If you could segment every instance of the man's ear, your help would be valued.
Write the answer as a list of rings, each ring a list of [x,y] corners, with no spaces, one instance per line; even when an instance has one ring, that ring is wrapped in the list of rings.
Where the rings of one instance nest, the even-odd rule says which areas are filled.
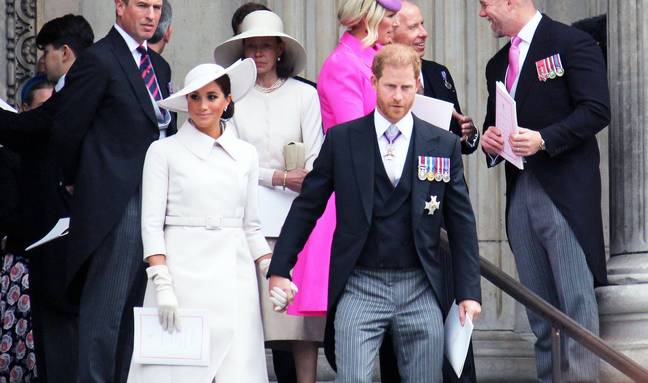
[[[371,83],[373,88],[377,91],[378,85],[378,80],[374,74],[372,74],[371,79]]]
[[[170,25],[167,30],[163,37],[163,40],[168,44],[171,39],[173,32],[173,27]]]
[[[74,52],[69,45],[65,44],[61,47],[62,50],[63,62],[69,62],[70,60],[74,61],[76,58],[76,56]]]

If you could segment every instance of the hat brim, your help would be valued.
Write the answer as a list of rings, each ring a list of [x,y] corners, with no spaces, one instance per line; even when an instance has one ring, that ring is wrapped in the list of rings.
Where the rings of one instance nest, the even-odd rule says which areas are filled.
[[[188,112],[187,95],[199,89],[213,81],[227,74],[230,79],[232,100],[236,102],[246,95],[254,85],[256,80],[256,65],[252,59],[246,59],[235,62],[222,70],[217,70],[212,73],[185,85],[182,89],[163,100],[159,101],[158,105],[162,108],[172,111],[179,112]]]
[[[214,51],[214,59],[217,64],[222,65],[228,65],[243,57],[243,40],[247,38],[260,37],[280,37],[284,43],[285,49],[283,59],[288,60],[287,65],[293,68],[289,76],[295,76],[301,72],[306,67],[306,52],[303,46],[295,39],[287,34],[274,31],[259,29],[254,29],[242,33],[233,37],[217,46]]]

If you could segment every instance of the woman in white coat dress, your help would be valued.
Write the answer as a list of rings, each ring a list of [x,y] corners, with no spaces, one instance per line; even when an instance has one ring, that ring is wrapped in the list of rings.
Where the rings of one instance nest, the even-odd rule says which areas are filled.
[[[142,233],[145,260],[151,265],[147,270],[149,280],[143,306],[158,307],[162,327],[169,331],[183,331],[177,312],[178,308],[208,309],[210,333],[210,362],[208,367],[131,364],[129,382],[182,383],[222,383],[267,382],[264,342],[254,262],[270,256],[270,250],[261,232],[257,212],[258,157],[253,146],[238,139],[225,126],[220,118],[233,114],[233,102],[245,95],[254,84],[256,72],[253,60],[243,60],[225,69],[215,64],[201,64],[187,74],[183,89],[158,104],[165,109],[175,111],[188,111],[189,119],[175,135],[152,144],[147,153],[143,172]]]

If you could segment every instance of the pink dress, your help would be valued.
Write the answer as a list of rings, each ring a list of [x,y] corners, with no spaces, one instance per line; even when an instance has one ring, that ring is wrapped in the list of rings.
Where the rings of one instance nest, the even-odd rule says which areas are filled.
[[[338,45],[324,63],[319,75],[317,87],[320,101],[324,133],[333,126],[365,116],[376,107],[376,94],[371,84],[371,65],[379,47],[363,47],[361,41],[345,31]],[[336,221],[335,196],[332,195],[323,214],[319,219],[304,248],[298,256],[298,261],[293,270],[292,278],[299,290],[287,312],[292,315],[319,316],[326,315],[328,296],[328,282],[331,246]]]

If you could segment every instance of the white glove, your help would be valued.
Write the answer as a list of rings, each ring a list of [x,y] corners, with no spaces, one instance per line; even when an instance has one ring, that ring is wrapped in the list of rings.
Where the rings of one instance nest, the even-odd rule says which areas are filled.
[[[157,265],[146,268],[146,272],[149,279],[151,279],[156,288],[157,296],[159,321],[162,328],[170,333],[181,330],[178,312],[178,301],[173,289],[172,278],[166,265]]]
[[[265,274],[267,274],[271,261],[271,258],[266,258],[259,261],[259,267],[260,271],[264,274],[261,276],[265,277]]]
[[[286,308],[289,302],[288,295],[285,291],[275,286],[270,292],[270,296],[269,300],[274,304],[273,310],[276,312],[283,312]],[[290,287],[292,291],[293,298],[298,291],[297,286],[292,282],[290,282]]]

